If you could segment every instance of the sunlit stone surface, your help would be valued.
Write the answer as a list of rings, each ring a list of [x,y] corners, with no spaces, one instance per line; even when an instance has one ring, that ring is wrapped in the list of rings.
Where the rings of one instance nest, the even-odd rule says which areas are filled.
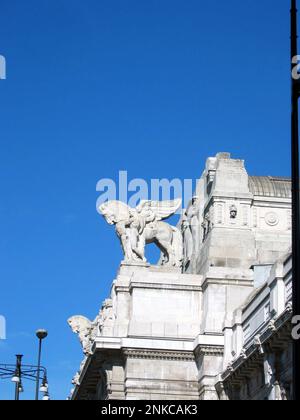
[[[229,153],[222,153],[208,159],[193,199],[183,214],[176,231],[182,233],[183,256],[181,269],[178,263],[152,266],[144,261],[128,261],[121,264],[116,278],[112,283],[111,293],[93,322],[83,317],[72,317],[69,321],[72,330],[78,334],[85,356],[79,371],[73,378],[72,399],[157,399],[164,400],[191,399],[195,400],[254,399],[286,400],[291,395],[291,344],[290,339],[291,297],[291,261],[289,252],[291,243],[291,185],[288,179],[265,177],[249,177],[242,160],[231,159]]]

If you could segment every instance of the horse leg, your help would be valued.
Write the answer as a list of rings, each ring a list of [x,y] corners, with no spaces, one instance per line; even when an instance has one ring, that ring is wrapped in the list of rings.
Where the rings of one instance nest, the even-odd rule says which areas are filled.
[[[134,259],[137,260],[143,259],[141,255],[140,254],[138,243],[139,241],[139,235],[138,231],[135,227],[131,227],[130,230],[131,248],[132,248],[133,256]]]
[[[143,235],[137,237],[137,239],[135,247],[133,248],[133,252],[135,253],[139,260],[141,260],[144,262],[146,262],[145,253],[145,244],[146,246],[145,240]]]
[[[144,234],[139,237],[138,245],[138,249],[139,257],[144,261],[142,262],[147,262],[146,258],[145,257],[145,252],[146,242]]]
[[[169,241],[160,240],[159,243],[159,247],[164,250],[163,251],[165,255],[167,258],[167,262],[165,262],[165,265],[175,266],[175,256],[172,245],[171,244]]]
[[[168,260],[168,256],[167,251],[161,244],[158,240],[155,240],[154,242],[160,250],[162,254],[161,260],[160,258],[161,264],[162,266],[166,265],[166,264]]]
[[[117,234],[120,239],[123,251],[125,258],[126,261],[132,261],[133,258],[132,251],[130,243],[130,238],[128,237],[128,233],[124,223],[121,222],[116,224],[116,230]]]

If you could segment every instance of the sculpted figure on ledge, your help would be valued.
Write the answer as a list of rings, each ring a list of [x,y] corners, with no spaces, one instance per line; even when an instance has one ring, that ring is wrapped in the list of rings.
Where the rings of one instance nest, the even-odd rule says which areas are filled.
[[[109,201],[101,205],[99,209],[107,222],[111,225],[115,225],[117,234],[120,239],[125,258],[125,262],[129,263],[140,262],[146,262],[145,253],[145,248],[146,244],[154,243],[158,246],[162,253],[161,265],[176,267],[182,267],[183,251],[182,236],[180,231],[175,227],[163,221],[173,215],[181,207],[181,199],[170,201],[141,201],[139,205],[134,209],[119,201]]]
[[[85,317],[80,315],[76,315],[68,319],[68,323],[73,332],[78,335],[82,348],[84,354],[89,356],[91,349],[92,343],[95,338],[97,334],[97,319],[93,322],[89,320],[89,319]]]
[[[199,213],[199,196],[194,196],[191,201],[189,205],[182,215],[182,226],[181,226],[183,238],[184,246],[184,263],[186,264],[190,262],[192,258],[192,256],[196,253],[197,249],[199,226],[199,221],[198,217]]]

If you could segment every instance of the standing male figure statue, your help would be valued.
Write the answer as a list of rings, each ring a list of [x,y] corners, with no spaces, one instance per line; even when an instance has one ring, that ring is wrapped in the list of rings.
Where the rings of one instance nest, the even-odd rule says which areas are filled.
[[[199,238],[199,197],[195,195],[192,199],[190,204],[184,213],[182,219],[182,230],[184,241],[184,248],[185,264],[187,264],[191,261],[193,254],[195,254],[197,250],[197,245]]]

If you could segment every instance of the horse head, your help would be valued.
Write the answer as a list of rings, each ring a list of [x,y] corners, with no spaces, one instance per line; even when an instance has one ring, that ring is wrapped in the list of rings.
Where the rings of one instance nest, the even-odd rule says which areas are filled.
[[[108,224],[113,225],[121,221],[128,220],[129,220],[130,216],[130,209],[126,204],[119,201],[108,201],[99,206],[99,210],[107,222]]]

